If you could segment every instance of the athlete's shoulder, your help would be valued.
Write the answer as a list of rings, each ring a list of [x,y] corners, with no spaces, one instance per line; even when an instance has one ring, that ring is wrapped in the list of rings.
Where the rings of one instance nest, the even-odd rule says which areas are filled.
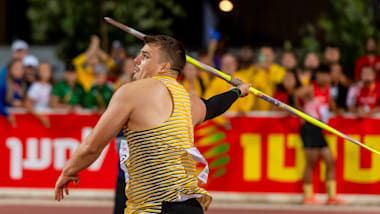
[[[146,78],[148,79],[143,79],[134,81],[123,85],[117,91],[125,96],[132,97],[130,96],[138,97],[145,96],[149,96],[156,93],[163,89],[165,89],[165,87],[159,80],[151,78]]]

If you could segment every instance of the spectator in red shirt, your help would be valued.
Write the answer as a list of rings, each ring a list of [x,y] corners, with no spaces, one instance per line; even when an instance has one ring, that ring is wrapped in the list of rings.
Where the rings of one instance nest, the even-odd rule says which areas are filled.
[[[274,98],[275,98],[284,103],[292,106],[293,107],[299,108],[300,107],[300,103],[298,99],[295,95],[296,90],[301,86],[301,84],[298,78],[296,73],[296,69],[292,70],[287,70],[285,74],[283,82],[277,86],[276,93],[275,91]],[[274,106],[273,105],[273,110],[280,110],[280,109]]]
[[[380,86],[376,79],[376,75],[375,71],[373,67],[369,65],[362,67],[362,71],[361,76],[362,85],[359,91],[358,95],[356,99],[356,108],[350,109],[357,114],[357,116],[361,118],[370,116],[370,115],[375,113],[380,112]]]
[[[373,38],[369,38],[367,41],[366,50],[366,55],[365,55],[361,57],[356,61],[355,70],[355,80],[360,80],[361,76],[362,68],[367,65],[371,66],[375,71],[377,75],[377,77],[379,77],[380,69],[380,57],[376,52],[377,45],[376,44],[376,40]]]

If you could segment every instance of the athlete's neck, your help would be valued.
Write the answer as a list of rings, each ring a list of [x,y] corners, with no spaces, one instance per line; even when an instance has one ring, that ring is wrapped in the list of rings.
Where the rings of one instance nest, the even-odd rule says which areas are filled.
[[[180,74],[178,72],[173,70],[168,70],[170,71],[164,72],[157,74],[157,76],[165,76],[170,77],[176,79],[178,78],[178,74]]]

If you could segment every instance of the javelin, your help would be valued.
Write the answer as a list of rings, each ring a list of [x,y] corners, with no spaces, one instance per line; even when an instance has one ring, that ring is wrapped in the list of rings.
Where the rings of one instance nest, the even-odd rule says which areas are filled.
[[[380,152],[352,138],[343,133],[320,121],[280,101],[250,86],[249,91],[256,96],[282,109],[284,109],[305,120],[312,124],[330,132],[343,138],[376,154],[380,155]],[[198,67],[199,68],[210,72],[229,83],[235,86],[237,86],[244,83],[238,79],[224,73],[212,67],[198,61],[190,56],[186,55],[186,60],[190,63]],[[105,21],[114,26],[136,37],[142,41],[146,35],[134,29],[112,19],[108,17],[104,17]]]

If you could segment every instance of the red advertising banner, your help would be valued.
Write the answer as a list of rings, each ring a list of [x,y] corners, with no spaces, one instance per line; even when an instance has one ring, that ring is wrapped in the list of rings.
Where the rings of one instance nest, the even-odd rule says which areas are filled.
[[[302,192],[302,179],[305,162],[302,142],[299,135],[301,121],[294,117],[237,117],[231,118],[232,130],[226,130],[211,121],[201,125],[195,129],[195,135],[196,145],[209,162],[210,170],[208,184],[205,185],[206,189],[215,191],[254,192],[295,193]],[[0,118],[0,158],[2,165],[0,172],[0,187],[15,187],[53,188],[56,180],[70,155],[94,126],[99,118],[99,115],[48,115],[52,126],[46,129],[40,121],[31,115],[20,114],[16,115],[17,127],[13,129],[4,118]],[[327,133],[325,134],[336,159],[336,176],[338,192],[347,193],[380,194],[380,157],[365,150],[352,143]],[[113,141],[104,151],[98,160],[88,169],[81,173],[81,181],[78,188],[93,189],[114,189],[117,171],[118,158]],[[380,150],[380,119],[332,118],[329,124],[341,131],[361,141],[370,146]],[[323,163],[319,163],[315,169],[314,178],[314,185],[316,192],[324,192],[324,173],[325,167]]]
[[[6,119],[0,116],[0,157],[1,161],[0,180],[0,187],[17,187],[40,188],[54,188],[56,180],[70,156],[76,148],[89,133],[99,119],[99,115],[49,115],[51,127],[46,129],[37,118],[31,115],[25,114],[16,115],[17,127],[12,128]],[[91,165],[88,169],[80,173],[80,184],[77,188],[112,189],[115,187],[118,159],[113,141],[103,152],[98,160]]]
[[[231,118],[232,130],[228,131],[210,121],[196,128],[196,145],[208,161],[210,166],[209,182],[206,186],[207,190],[221,191],[295,193],[302,192],[302,180],[305,163],[302,140],[299,135],[299,130],[301,122],[298,118],[292,117],[242,117],[238,118]],[[336,159],[336,179],[338,192],[344,193],[380,194],[380,156],[363,149],[352,143],[327,133],[326,137],[330,147]],[[341,117],[331,119],[328,124],[380,151],[380,119],[350,119]],[[322,162],[316,166],[313,179],[316,192],[325,192],[325,173],[326,167]]]

